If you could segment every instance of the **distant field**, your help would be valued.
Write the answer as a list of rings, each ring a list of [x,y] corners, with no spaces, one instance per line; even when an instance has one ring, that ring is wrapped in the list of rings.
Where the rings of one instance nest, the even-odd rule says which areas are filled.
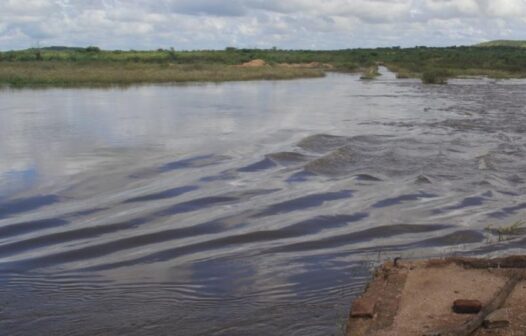
[[[0,52],[0,84],[12,86],[73,86],[128,85],[142,83],[162,83],[200,81],[221,81],[267,79],[286,79],[323,76],[326,71],[361,72],[364,79],[375,79],[377,66],[382,64],[398,74],[399,78],[421,78],[428,83],[446,83],[448,78],[463,76],[487,76],[495,78],[526,78],[526,49],[516,47],[526,42],[512,41],[514,46],[497,44],[511,41],[495,41],[477,46],[438,48],[419,47],[403,49],[398,47],[370,49],[352,49],[328,51],[261,49],[241,49],[229,48],[222,50],[179,51],[162,49],[151,51],[105,51],[95,47],[83,48],[58,47]],[[261,59],[264,66],[254,67],[241,67],[237,65]]]

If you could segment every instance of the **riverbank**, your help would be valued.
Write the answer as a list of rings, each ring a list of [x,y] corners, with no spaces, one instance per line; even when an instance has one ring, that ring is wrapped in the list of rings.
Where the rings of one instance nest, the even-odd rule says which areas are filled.
[[[243,49],[229,48],[221,50],[180,51],[162,49],[149,51],[139,51],[101,50],[95,47],[81,48],[56,47],[0,52],[0,84],[17,87],[32,86],[92,86],[125,85],[152,83],[197,82],[220,82],[227,81],[292,79],[324,76],[326,71],[362,73],[364,79],[375,79],[378,65],[384,65],[397,74],[398,78],[420,78],[425,83],[435,84],[446,83],[449,78],[472,76],[485,76],[493,78],[526,78],[525,48],[503,46],[487,47],[464,47],[431,48],[425,47],[403,48],[352,49],[327,51],[263,49]],[[265,66],[240,67],[239,65],[257,61]]]
[[[314,68],[290,67],[278,66],[244,67],[225,65],[193,65],[165,64],[98,62],[76,63],[61,61],[45,61],[43,62],[0,62],[0,84],[12,87],[39,87],[44,86],[63,87],[102,86],[126,86],[136,84],[161,83],[210,82],[242,81],[247,80],[280,80],[289,79],[323,77],[325,74],[323,70]]]

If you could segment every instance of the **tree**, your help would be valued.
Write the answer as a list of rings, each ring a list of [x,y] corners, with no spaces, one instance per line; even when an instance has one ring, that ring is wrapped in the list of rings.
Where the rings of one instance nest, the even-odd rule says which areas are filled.
[[[98,47],[94,46],[88,46],[85,50],[86,52],[90,52],[97,53],[101,51],[102,50]]]

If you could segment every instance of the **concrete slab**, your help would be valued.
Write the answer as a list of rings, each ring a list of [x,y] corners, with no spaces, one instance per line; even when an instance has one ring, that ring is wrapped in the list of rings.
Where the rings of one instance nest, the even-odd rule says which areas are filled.
[[[378,268],[371,282],[365,292],[354,307],[361,308],[361,312],[350,314],[348,326],[348,336],[388,336],[401,335],[408,336],[437,335],[448,336],[450,331],[471,322],[479,315],[475,314],[457,314],[452,307],[457,300],[481,301],[482,309],[493,306],[495,297],[501,295],[503,287],[509,286],[510,278],[520,275],[519,283],[514,285],[513,290],[502,305],[508,311],[509,323],[508,327],[487,329],[482,326],[475,332],[474,336],[497,335],[526,335],[526,280],[522,275],[526,267],[526,256],[513,256],[508,258],[490,259],[452,258],[437,260],[398,262],[389,262]],[[365,308],[368,314],[362,314]]]

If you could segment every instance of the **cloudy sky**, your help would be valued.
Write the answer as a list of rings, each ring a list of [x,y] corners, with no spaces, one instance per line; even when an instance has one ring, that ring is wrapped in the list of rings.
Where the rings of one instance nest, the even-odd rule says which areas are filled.
[[[526,0],[0,0],[0,50],[56,45],[81,46],[95,45],[109,49],[145,49],[173,47],[177,49],[222,49],[227,46],[273,48],[336,49],[360,47],[429,45],[436,46],[470,44],[493,39],[526,39]]]

